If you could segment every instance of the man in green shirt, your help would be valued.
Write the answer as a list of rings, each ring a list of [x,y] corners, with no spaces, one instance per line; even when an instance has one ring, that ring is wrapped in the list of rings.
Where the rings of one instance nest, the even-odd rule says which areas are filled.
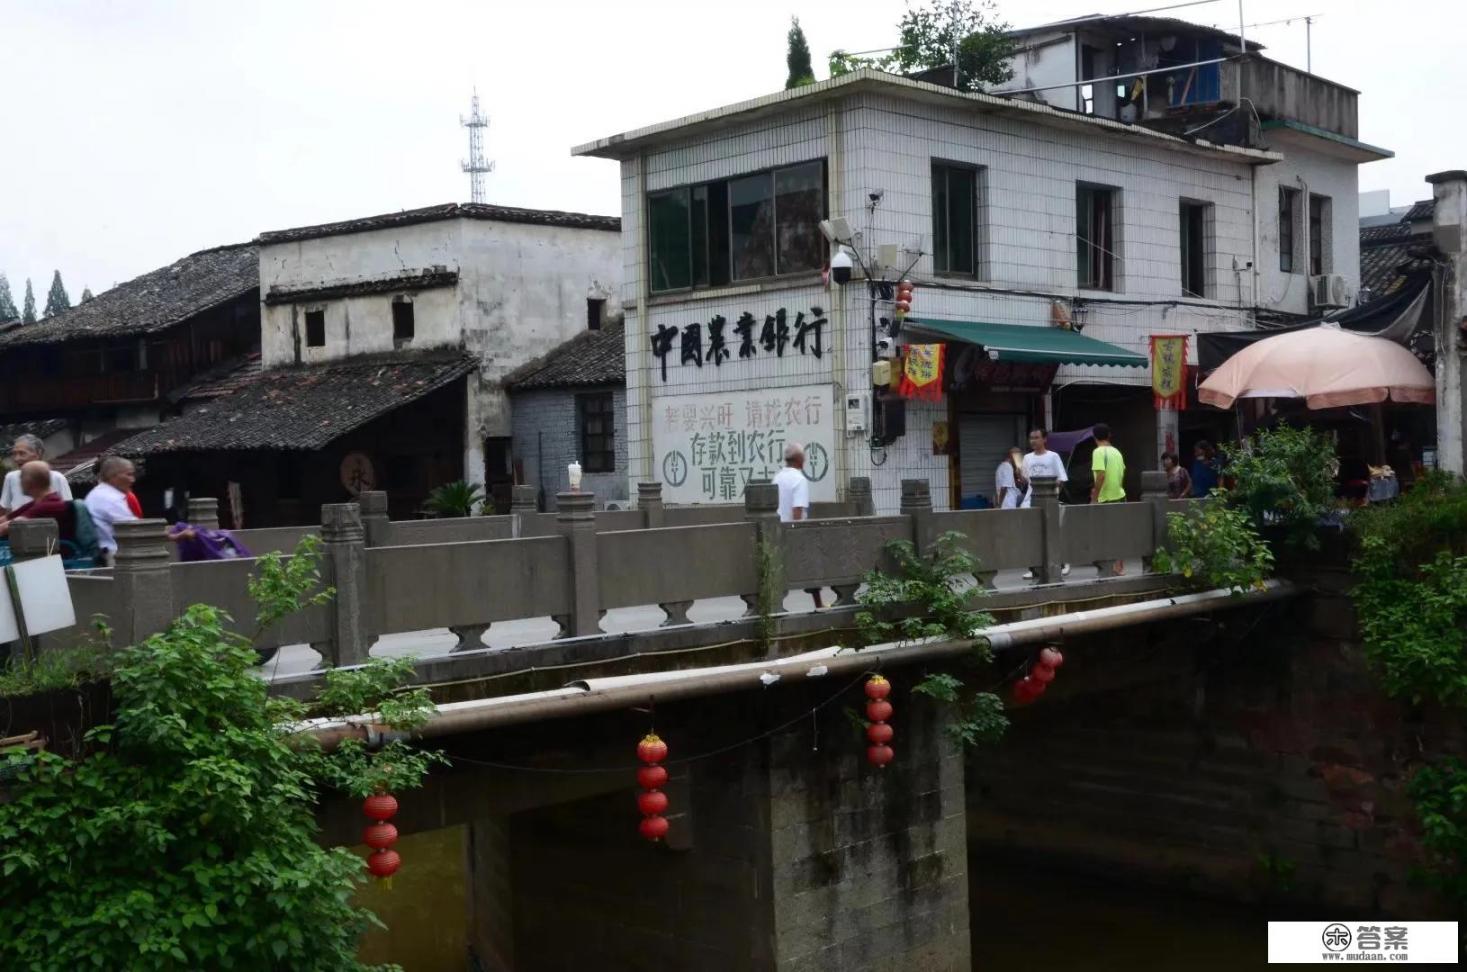
[[[1093,484],[1091,492],[1091,503],[1123,502],[1126,498],[1123,484],[1125,465],[1121,452],[1110,443],[1111,431],[1108,425],[1101,423],[1094,426],[1093,433],[1096,443],[1092,459]],[[1113,573],[1118,576],[1124,574],[1124,561],[1119,560],[1114,563]]]

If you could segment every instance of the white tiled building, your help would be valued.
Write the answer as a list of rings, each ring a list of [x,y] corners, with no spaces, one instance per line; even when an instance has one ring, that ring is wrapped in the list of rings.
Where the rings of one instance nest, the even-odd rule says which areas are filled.
[[[854,247],[884,278],[916,281],[913,320],[1051,328],[1058,317],[1083,323],[1083,336],[1145,356],[1150,335],[1246,329],[1265,293],[1305,294],[1309,279],[1278,281],[1278,188],[1298,167],[1285,152],[1210,143],[1032,102],[967,93],[863,69],[838,78],[582,145],[574,153],[621,161],[630,480],[660,480],[674,502],[737,502],[745,479],[777,468],[771,445],[793,438],[818,444],[814,498],[835,498],[851,476],[870,476],[878,511],[895,510],[903,478],[927,478],[938,509],[992,493],[992,472],[1007,444],[1021,444],[1026,426],[1111,422],[1137,470],[1156,462],[1149,368],[1066,364],[1074,356],[997,352],[974,337],[948,344],[948,364],[964,380],[937,402],[908,402],[904,434],[880,449],[872,445],[872,302],[860,275],[842,288],[821,281],[830,251],[815,224],[823,217],[843,217],[855,234]],[[1314,181],[1336,193],[1336,220],[1355,206],[1354,163],[1311,162],[1330,174]],[[1328,263],[1357,287],[1355,234],[1334,231]],[[893,317],[890,300],[877,300],[874,317]],[[751,323],[752,349],[738,332],[740,320]],[[910,321],[901,340],[921,341]],[[822,321],[818,356],[811,322]]]

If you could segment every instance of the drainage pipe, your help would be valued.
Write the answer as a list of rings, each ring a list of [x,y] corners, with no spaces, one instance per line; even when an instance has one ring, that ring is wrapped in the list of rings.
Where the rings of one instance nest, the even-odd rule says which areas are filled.
[[[708,668],[582,680],[561,689],[439,705],[423,726],[409,734],[391,731],[375,722],[376,714],[310,721],[299,726],[298,732],[315,737],[324,749],[333,749],[347,738],[357,738],[374,747],[392,739],[426,739],[549,719],[564,718],[656,702],[662,703],[764,687],[780,682],[856,676],[864,671],[967,654],[976,641],[986,641],[995,652],[1102,632],[1140,624],[1277,601],[1295,596],[1299,590],[1286,581],[1272,580],[1260,590],[1237,594],[1220,589],[997,625],[976,631],[973,639],[933,639],[920,642],[879,645],[856,651],[833,647],[782,659]]]

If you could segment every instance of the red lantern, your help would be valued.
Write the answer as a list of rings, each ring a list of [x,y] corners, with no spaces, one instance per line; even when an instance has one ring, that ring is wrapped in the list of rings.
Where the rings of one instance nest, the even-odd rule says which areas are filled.
[[[1062,654],[1058,649],[1051,647],[1044,647],[1039,653],[1039,663],[1047,666],[1052,669],[1057,669],[1062,667],[1064,659]]]
[[[873,745],[868,747],[867,754],[869,762],[876,767],[881,768],[890,763],[894,757],[894,752],[890,746],[884,745]]]
[[[1030,669],[1030,678],[1039,683],[1046,685],[1054,680],[1055,676],[1055,672],[1053,668],[1042,664],[1037,664]]]
[[[365,827],[363,833],[363,843],[370,848],[381,850],[392,847],[397,841],[399,836],[396,828],[393,824],[386,822],[378,822]]]
[[[889,695],[891,688],[890,681],[878,674],[873,676],[865,683],[864,690],[868,699],[877,700],[884,699]]]
[[[666,818],[660,815],[650,815],[644,817],[639,826],[639,832],[645,839],[655,842],[665,837],[669,829],[669,823]]]
[[[637,769],[637,781],[640,788],[647,790],[653,790],[661,788],[668,781],[668,772],[663,766],[646,766]]]
[[[868,721],[876,723],[886,722],[892,717],[893,709],[891,703],[883,699],[875,699],[868,702],[866,706],[866,713]]]
[[[637,758],[642,762],[652,764],[659,763],[666,759],[668,752],[668,746],[654,733],[649,733],[637,745]]]
[[[369,872],[374,876],[380,879],[391,877],[400,867],[401,859],[398,853],[390,849],[379,849],[367,857],[367,865]]]
[[[363,807],[364,814],[369,818],[380,821],[384,821],[395,815],[400,807],[394,796],[388,793],[378,793],[366,798]]]
[[[668,798],[664,792],[655,789],[639,793],[637,799],[639,811],[645,816],[659,815],[667,810],[669,803]]]
[[[1013,695],[1016,701],[1021,704],[1027,704],[1033,701],[1040,692],[1039,684],[1027,676],[1015,683],[1013,690]]]
[[[867,736],[870,743],[877,745],[884,745],[890,742],[895,734],[891,726],[883,722],[868,724],[867,731]]]

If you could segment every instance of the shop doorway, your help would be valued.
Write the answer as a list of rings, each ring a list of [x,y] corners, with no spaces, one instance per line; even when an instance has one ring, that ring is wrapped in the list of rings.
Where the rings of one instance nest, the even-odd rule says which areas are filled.
[[[1025,445],[1027,415],[1020,413],[962,412],[958,414],[959,500],[954,506],[967,509],[984,508],[992,505],[995,488],[995,472],[1011,447]]]

